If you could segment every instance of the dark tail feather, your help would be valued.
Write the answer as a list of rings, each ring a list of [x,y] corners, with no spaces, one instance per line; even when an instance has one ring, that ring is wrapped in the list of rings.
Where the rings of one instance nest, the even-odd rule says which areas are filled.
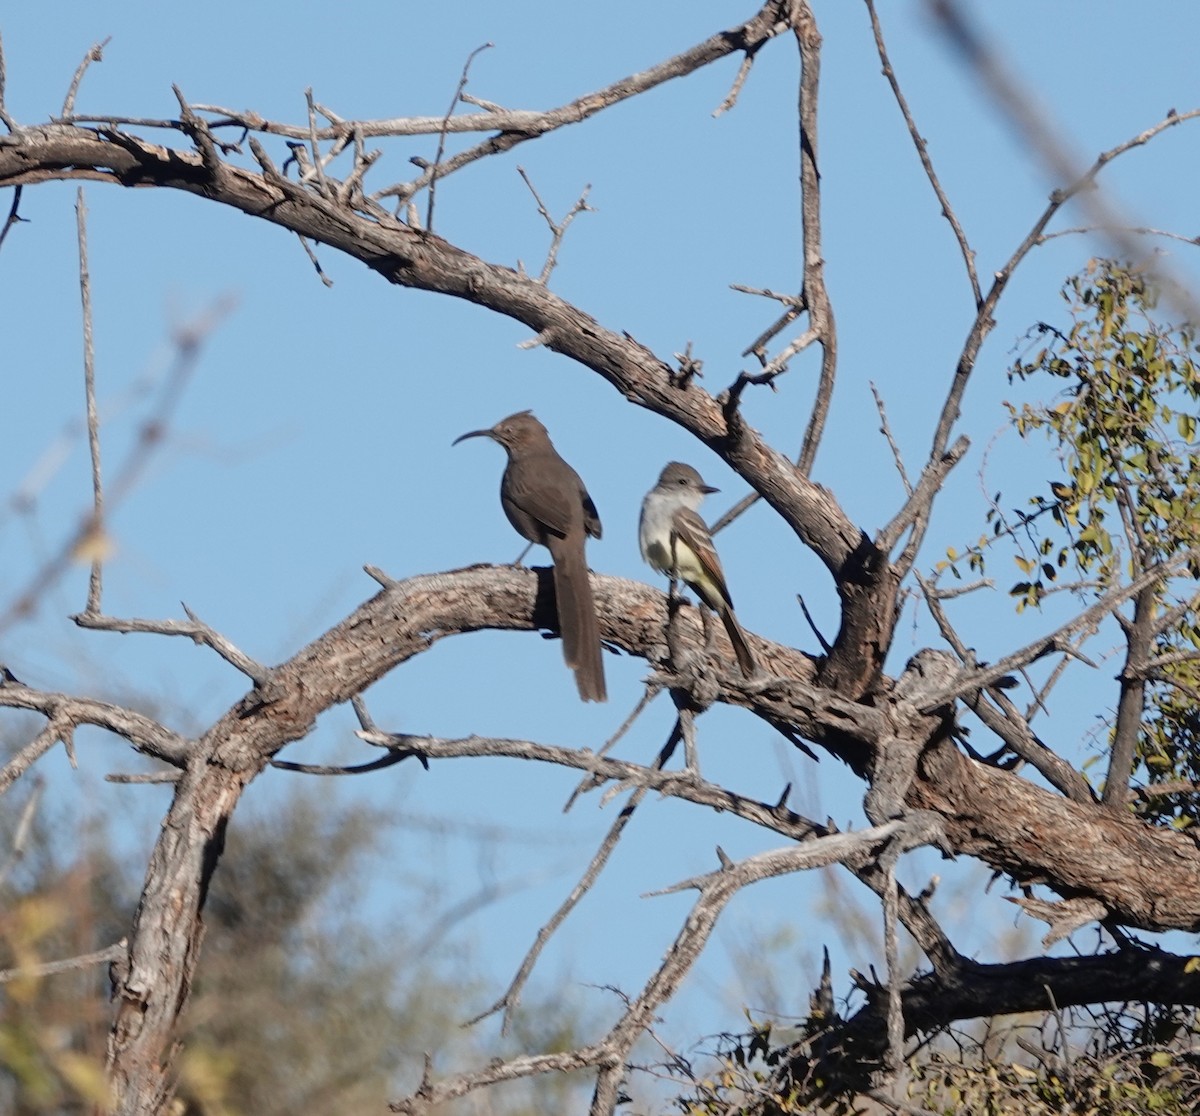
[[[756,663],[732,609],[727,607],[720,610],[720,616],[733,647],[740,669],[744,676],[748,678],[752,677],[756,670]]]
[[[581,700],[605,702],[607,697],[597,617],[581,538],[577,540],[562,540],[552,551],[557,608],[565,662],[574,670]]]

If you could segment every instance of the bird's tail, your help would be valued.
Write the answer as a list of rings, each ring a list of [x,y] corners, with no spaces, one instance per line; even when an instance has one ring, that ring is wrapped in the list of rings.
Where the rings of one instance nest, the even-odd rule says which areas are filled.
[[[731,607],[725,606],[720,609],[720,616],[730,640],[741,671],[746,678],[752,677],[756,669],[756,662]]]
[[[562,636],[564,660],[575,674],[580,697],[585,701],[607,701],[607,696],[598,623],[582,538],[557,540],[550,547],[554,563],[554,579],[560,632]]]

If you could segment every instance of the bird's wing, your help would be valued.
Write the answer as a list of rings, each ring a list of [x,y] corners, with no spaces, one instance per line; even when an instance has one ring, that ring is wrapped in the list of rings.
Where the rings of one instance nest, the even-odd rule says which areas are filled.
[[[573,470],[560,458],[543,469],[544,458],[540,455],[525,458],[508,469],[504,484],[504,494],[520,512],[538,522],[555,534],[564,536],[583,519],[583,510],[576,492],[583,487]]]
[[[722,605],[732,608],[732,601],[725,582],[723,570],[709,531],[702,518],[692,509],[679,509],[673,517],[672,546],[674,551],[673,564],[680,577],[706,598],[706,603],[716,611],[720,611]],[[690,571],[687,551],[691,552],[699,568]],[[720,599],[708,599],[714,591]]]
[[[592,537],[598,539],[602,537],[602,525],[594,502],[581,482],[579,488],[584,516],[584,523],[587,534]]]

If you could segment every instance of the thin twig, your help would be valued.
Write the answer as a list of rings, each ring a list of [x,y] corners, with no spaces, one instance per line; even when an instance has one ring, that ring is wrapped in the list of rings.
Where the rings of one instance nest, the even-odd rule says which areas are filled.
[[[198,363],[203,341],[215,326],[218,317],[227,311],[229,300],[224,300],[191,324],[176,332],[176,358],[167,374],[157,408],[142,424],[134,444],[108,488],[106,499],[106,510],[110,517],[141,477],[155,449],[163,445],[171,416],[184,387]],[[41,565],[24,588],[0,612],[0,633],[31,614],[42,595],[59,580],[85,550],[92,536],[93,519],[90,511],[81,517],[75,530],[54,555]]]
[[[1026,722],[1031,722],[1039,710],[1049,716],[1049,711],[1045,703],[1048,696],[1065,673],[1068,663],[1078,656],[1065,652],[1051,670],[1044,683],[1039,687],[1035,687],[1023,667],[1021,672],[1032,692],[1032,697],[1023,715]],[[1078,648],[1095,634],[1095,628],[1081,632],[1076,638],[1075,644]]]
[[[887,974],[887,1001],[886,1022],[887,1044],[885,1063],[889,1094],[902,1098],[907,1093],[907,1078],[904,1053],[903,981],[900,970],[897,926],[899,902],[896,868],[901,850],[900,844],[889,844],[879,857],[885,878],[883,901],[885,966]]]
[[[316,111],[312,88],[308,87],[306,91],[306,102],[309,125],[309,139],[313,168],[318,191],[322,196],[328,197],[332,194],[324,172],[324,166],[316,133]]]
[[[913,489],[908,477],[900,451],[891,431],[882,397],[875,382],[871,380],[870,389],[875,401],[880,420],[880,430],[892,452],[895,466],[900,477],[907,496],[912,497]]]
[[[454,94],[442,121],[434,163],[429,170],[428,185],[429,189],[425,224],[426,230],[433,231],[433,222],[436,187],[445,150],[449,122],[467,84],[470,66],[477,55],[495,45],[489,41],[471,51],[466,60]]]
[[[181,602],[181,606],[187,617],[188,621],[113,617],[100,614],[84,613],[71,618],[80,627],[92,630],[119,632],[123,634],[138,633],[183,637],[192,639],[197,645],[207,646],[260,687],[267,686],[271,677],[270,669],[244,653],[230,640],[200,619],[186,604]]]
[[[127,939],[123,939],[101,950],[68,959],[23,967],[0,970],[0,984],[16,980],[36,979],[60,973],[118,961],[127,954]]]
[[[802,594],[797,594],[796,598],[805,619],[821,647],[824,654],[828,655],[832,652],[833,646],[824,636],[818,627],[806,603]]]
[[[369,152],[365,151],[362,133],[356,130],[353,134],[354,144],[354,162],[350,175],[345,179],[339,192],[339,199],[342,203],[369,208],[374,204],[367,201],[364,192],[364,182],[366,174],[383,153],[380,148]]]
[[[1122,604],[1156,581],[1166,578],[1200,555],[1200,548],[1193,548],[1176,556],[1169,561],[1157,564],[1127,584],[1114,589],[1077,616],[1062,625],[1052,633],[1023,647],[986,667],[964,671],[952,685],[940,691],[923,706],[923,710],[930,710],[973,691],[993,685],[1004,676],[1051,652],[1069,652],[1075,650],[1067,639],[1072,634],[1092,627]]]
[[[1023,82],[1018,81],[958,0],[927,0],[944,33],[1020,137],[1024,148],[1033,152],[1052,181],[1071,184],[1055,192],[1063,200],[1076,195],[1089,220],[1111,244],[1114,255],[1134,259],[1138,253],[1137,241],[1122,231],[1132,226],[1100,190],[1088,189],[1103,166],[1118,154],[1145,143],[1166,128],[1200,116],[1200,108],[1181,113],[1172,110],[1163,121],[1100,156],[1086,171],[1070,143],[1059,133]],[[1175,274],[1162,259],[1156,259],[1152,266],[1164,294],[1188,321],[1200,321],[1200,304],[1185,281]]]
[[[761,332],[740,354],[744,357],[753,355],[764,368],[767,364],[766,347],[768,343],[794,321],[807,309],[807,303],[802,294],[798,296],[781,295],[767,289],[752,288],[737,284],[731,284],[731,289],[744,293],[757,294],[783,301],[787,308],[774,323]]]
[[[934,501],[942,489],[946,477],[967,452],[970,442],[966,436],[960,436],[951,447],[935,459],[930,459],[925,466],[915,488],[911,490],[905,503],[897,514],[879,533],[875,541],[881,552],[886,554],[893,548],[906,530],[927,520]],[[899,573],[906,574],[909,570],[903,566]],[[909,552],[915,557],[915,549],[910,547]]]
[[[8,215],[0,232],[0,246],[1,248],[11,228],[23,221],[18,212],[24,186],[18,185],[14,188],[12,201]]]
[[[897,883],[898,916],[901,923],[928,958],[936,973],[951,974],[965,963],[965,959],[930,912],[928,903],[935,893],[938,878],[934,876],[920,894],[914,897]],[[849,858],[843,865],[883,900],[890,886],[884,867],[884,858],[868,857],[858,862]]]
[[[811,326],[791,341],[774,357],[763,365],[758,373],[740,372],[738,378],[728,390],[735,403],[747,385],[767,385],[774,388],[774,381],[781,375],[787,372],[789,363],[793,357],[815,343],[824,343],[824,336],[816,326]]]
[[[1193,246],[1200,246],[1200,236],[1191,236],[1168,230],[1144,226],[1130,226],[1116,230],[1104,229],[1094,226],[1080,226],[1057,230],[1043,234],[1042,241],[1046,242],[1057,238],[1074,235],[1089,235],[1111,231],[1116,231],[1129,236],[1153,236],[1178,241]]]
[[[715,535],[727,527],[758,501],[762,498],[758,492],[752,492],[738,500],[710,526],[710,534]]]
[[[1061,1048],[1061,1058],[1066,1086],[1070,1093],[1074,1093],[1075,1089],[1074,1069],[1070,1049],[1069,1033],[1064,1020],[1063,1014],[1056,1001],[1052,988],[1047,983],[1044,987],[1050,1006],[1051,1011],[1055,1019],[1058,1032],[1058,1038]]]
[[[2,886],[23,858],[27,842],[32,831],[33,822],[45,788],[45,779],[39,776],[34,781],[32,790],[24,805],[12,838],[12,844],[8,859],[0,869],[0,886]]]
[[[586,772],[605,783],[623,783],[718,810],[748,820],[795,840],[826,831],[826,827],[819,825],[781,804],[769,804],[729,791],[717,784],[693,777],[683,771],[669,771],[610,757],[598,757],[594,752],[521,740],[474,736],[456,739],[360,730],[356,735],[370,743],[390,748],[423,754],[431,760],[487,756],[517,758],[551,763]]]
[[[0,122],[4,123],[11,134],[17,132],[17,127],[13,119],[7,111],[5,103],[6,91],[6,62],[2,36],[0,36]]]
[[[4,794],[14,782],[40,758],[63,739],[70,726],[65,718],[53,717],[49,721],[20,752],[11,758],[0,771],[0,795]]]
[[[146,784],[155,785],[177,783],[181,777],[182,773],[178,771],[161,771],[150,773],[110,773],[105,775],[105,781],[115,784],[129,785]]]
[[[964,260],[975,303],[977,310],[982,304],[982,295],[975,264],[976,253],[970,246],[960,223],[942,187],[929,156],[925,139],[920,135],[889,58],[874,0],[865,0],[869,14],[875,41],[882,67],[904,119],[914,145],[931,186],[942,209],[942,214],[950,224]]]
[[[522,992],[546,944],[599,877],[635,812],[647,793],[646,787],[638,787],[633,792],[608,831],[580,878],[549,919],[539,930],[509,986],[500,998],[488,1008],[466,1022],[469,1027],[503,1009],[502,1033],[507,1034],[519,1005]]]
[[[297,237],[324,286],[328,288],[334,286],[334,281],[327,275],[309,242],[308,238],[298,233]]]
[[[664,688],[662,682],[652,679],[647,682],[639,699],[628,716],[595,754],[599,757],[603,757],[624,737],[640,715]],[[588,775],[578,783],[563,807],[563,813],[568,813],[579,796],[601,785],[602,781],[593,775]]]
[[[712,113],[713,117],[719,117],[734,107],[752,67],[755,55],[752,51],[747,51],[743,58],[729,92],[721,104]]]
[[[64,118],[69,117],[73,114],[75,101],[81,81],[91,62],[101,62],[103,58],[103,49],[111,40],[111,35],[92,46],[79,65],[74,75],[65,98],[61,114]]]
[[[579,198],[561,222],[554,221],[524,168],[518,165],[518,173],[534,197],[539,213],[546,222],[552,233],[552,241],[541,273],[537,281],[545,286],[557,262],[557,256],[567,230],[574,219],[582,211],[594,212],[586,201],[591,189],[590,183],[585,186]]]
[[[87,209],[83,187],[78,187],[76,204],[79,271],[83,332],[86,423],[88,436],[93,492],[93,509],[88,540],[81,549],[92,552],[86,612],[99,612],[101,602],[103,561],[106,549],[104,530],[104,497],[102,481],[98,411],[96,402],[94,338],[87,233]]]
[[[373,772],[392,766],[406,759],[422,755],[418,750],[395,750],[377,759],[363,764],[346,766],[334,765],[307,764],[281,760],[270,760],[270,766],[285,771],[323,776],[339,776],[354,775]]]
[[[180,119],[184,130],[195,145],[205,168],[214,181],[220,181],[226,169],[222,162],[207,122],[196,114],[177,84],[172,84],[172,90],[180,107]]]
[[[804,293],[812,326],[822,345],[822,363],[811,414],[805,432],[797,464],[800,474],[806,477],[811,473],[831,404],[836,377],[838,340],[835,318],[824,279],[824,264],[822,244],[820,174],[818,159],[818,96],[820,80],[820,54],[821,38],[808,0],[795,0],[792,6],[792,24],[800,55],[802,68],[798,108],[800,131],[800,150]]]

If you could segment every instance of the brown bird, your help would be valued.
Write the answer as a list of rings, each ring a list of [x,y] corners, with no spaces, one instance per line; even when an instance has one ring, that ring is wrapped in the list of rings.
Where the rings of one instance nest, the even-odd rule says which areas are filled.
[[[643,558],[655,569],[687,584],[709,608],[718,614],[727,632],[743,675],[750,678],[757,667],[736,617],[719,558],[709,530],[697,510],[705,496],[719,490],[704,483],[698,471],[686,464],[671,461],[663,470],[656,485],[643,500],[639,529],[639,542]]]
[[[521,411],[502,420],[489,429],[468,432],[455,440],[454,445],[469,437],[489,437],[507,451],[508,463],[501,481],[501,502],[508,519],[522,537],[549,548],[553,564],[557,611],[565,662],[574,671],[580,696],[585,701],[605,701],[607,697],[598,624],[585,555],[586,536],[600,538],[602,529],[597,510],[580,477],[556,451],[543,424],[529,411]]]

